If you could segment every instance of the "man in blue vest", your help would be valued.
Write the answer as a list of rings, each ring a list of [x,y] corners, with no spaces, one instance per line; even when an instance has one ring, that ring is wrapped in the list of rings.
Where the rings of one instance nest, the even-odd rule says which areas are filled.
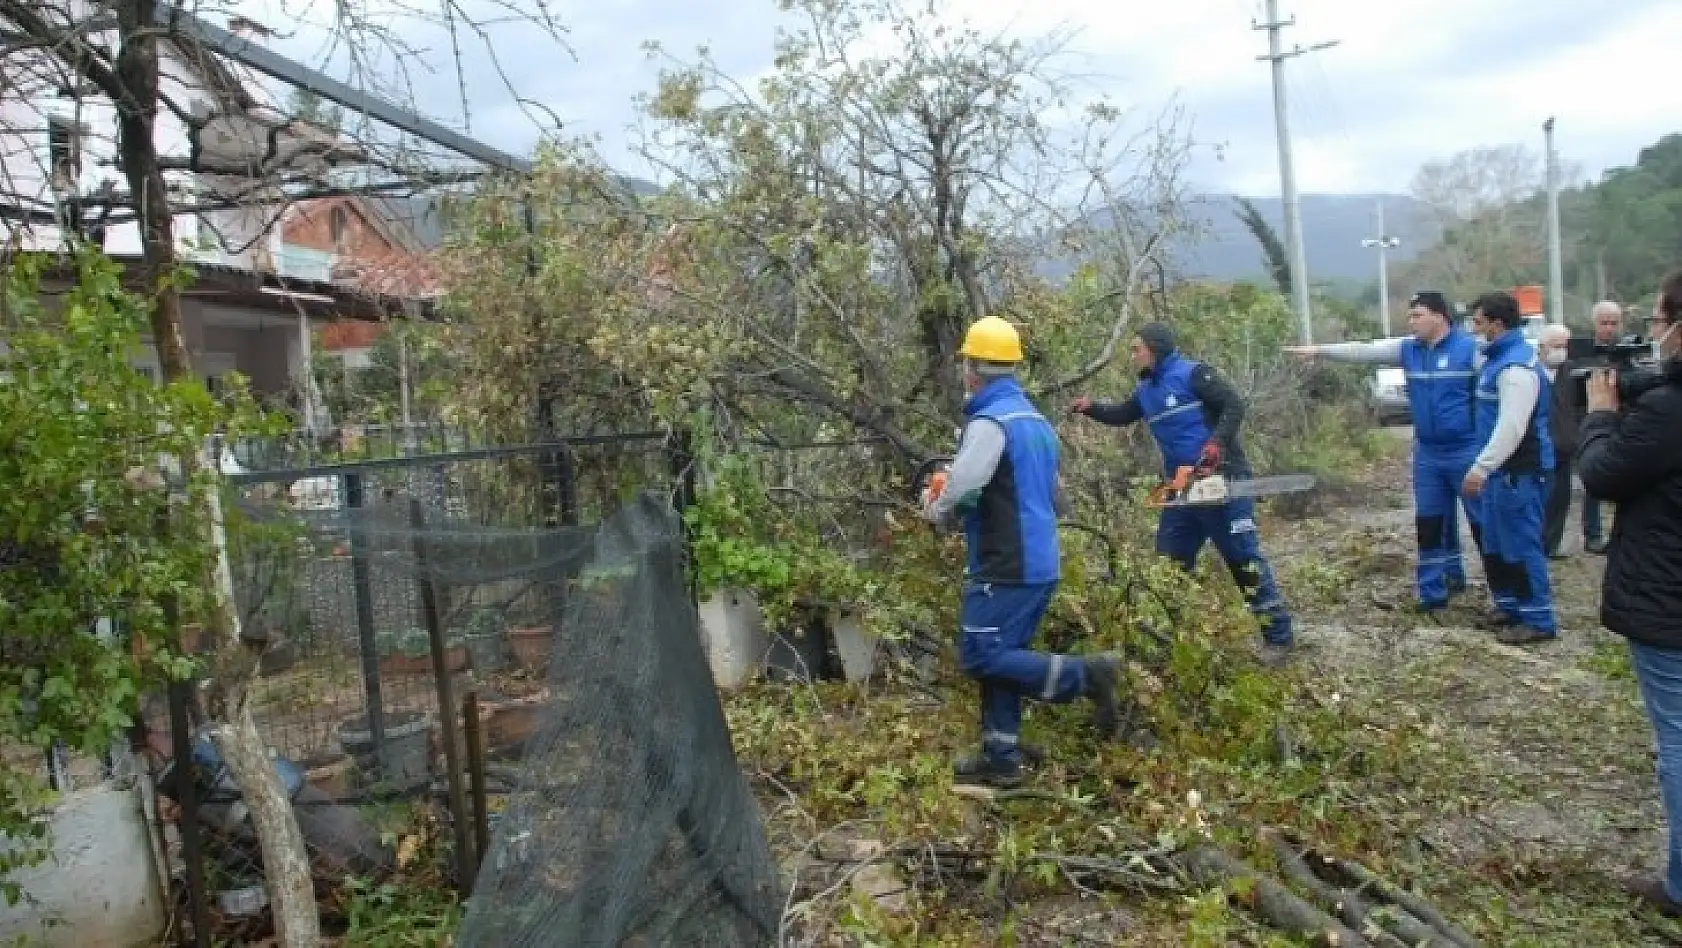
[[[1401,366],[1404,371],[1414,432],[1413,479],[1418,560],[1416,570],[1417,609],[1436,614],[1467,587],[1457,517],[1460,486],[1484,442],[1478,438],[1474,396],[1479,356],[1477,339],[1454,322],[1448,302],[1441,292],[1423,291],[1412,296],[1407,315],[1411,336],[1383,340],[1285,348],[1287,353],[1336,361]],[[1468,500],[1463,504],[1475,543],[1482,549],[1480,504]]]
[[[1075,399],[1070,410],[1104,424],[1121,427],[1145,420],[1160,450],[1166,477],[1172,477],[1179,466],[1195,466],[1242,478],[1251,474],[1237,434],[1245,413],[1245,401],[1232,386],[1208,365],[1186,358],[1177,349],[1173,332],[1163,323],[1143,325],[1131,345],[1132,358],[1141,379],[1130,398],[1118,403],[1098,403],[1085,396]],[[1259,544],[1253,499],[1241,498],[1219,505],[1171,508],[1163,510],[1156,535],[1156,550],[1191,571],[1205,542],[1212,542],[1243,591],[1251,611],[1261,620],[1264,640],[1259,657],[1270,666],[1287,660],[1293,641],[1292,619]]]
[[[1535,350],[1522,333],[1522,316],[1516,299],[1510,293],[1494,292],[1479,298],[1473,309],[1473,329],[1487,341],[1476,391],[1476,420],[1481,449],[1463,480],[1462,494],[1482,507],[1485,574],[1497,612],[1489,624],[1501,644],[1517,645],[1554,640],[1557,633],[1543,538],[1544,513],[1555,461],[1550,432],[1550,385]]]
[[[1029,648],[1060,580],[1060,548],[1057,531],[1059,449],[1056,432],[1025,394],[1014,374],[1023,352],[1014,326],[991,315],[971,324],[960,350],[968,398],[964,409],[966,423],[943,489],[924,498],[924,517],[939,525],[961,516],[966,539],[967,565],[960,614],[959,666],[980,685],[982,741],[980,753],[959,760],[954,770],[957,782],[1007,787],[1019,784],[1023,756],[1020,738],[1023,697],[1058,703],[1085,696],[1095,703],[1095,723],[1108,736],[1117,730],[1116,692],[1119,664],[1114,658],[1043,653]]]

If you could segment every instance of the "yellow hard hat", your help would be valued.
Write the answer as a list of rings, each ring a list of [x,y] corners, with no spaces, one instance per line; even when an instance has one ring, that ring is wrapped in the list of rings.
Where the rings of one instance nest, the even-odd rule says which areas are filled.
[[[959,353],[967,358],[994,363],[1016,363],[1022,361],[1023,355],[1018,331],[1008,321],[996,316],[986,316],[973,323],[967,331]]]

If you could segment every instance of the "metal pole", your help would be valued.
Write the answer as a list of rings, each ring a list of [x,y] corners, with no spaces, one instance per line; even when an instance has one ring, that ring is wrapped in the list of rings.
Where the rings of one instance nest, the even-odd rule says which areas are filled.
[[[1546,159],[1548,264],[1549,270],[1549,296],[1546,307],[1549,321],[1556,324],[1563,324],[1565,309],[1559,205],[1560,170],[1554,140],[1554,118],[1550,117],[1542,124],[1545,138]]]
[[[360,472],[348,472],[342,478],[345,505],[349,514],[350,550],[354,605],[368,725],[373,758],[383,777],[387,763],[384,753],[384,723],[382,686],[372,597],[363,476]]]
[[[473,816],[473,825],[476,855],[474,879],[487,854],[489,846],[486,775],[485,770],[486,765],[477,690],[469,690],[463,699],[462,710],[465,733]],[[470,894],[473,886],[469,883],[465,890]]]
[[[1381,317],[1383,332],[1387,339],[1392,333],[1389,305],[1389,292],[1387,266],[1387,258],[1388,250],[1398,245],[1400,240],[1387,234],[1383,202],[1381,198],[1376,206],[1377,237],[1362,240],[1363,246],[1377,249],[1379,264],[1379,290]]]
[[[458,885],[470,888],[474,873],[473,841],[462,776],[460,736],[456,716],[458,708],[454,699],[452,674],[448,668],[445,637],[435,582],[429,575],[422,503],[419,498],[410,498],[410,525],[414,532],[413,546],[416,563],[416,579],[421,595],[423,617],[428,633],[444,747],[446,775],[455,842]]]

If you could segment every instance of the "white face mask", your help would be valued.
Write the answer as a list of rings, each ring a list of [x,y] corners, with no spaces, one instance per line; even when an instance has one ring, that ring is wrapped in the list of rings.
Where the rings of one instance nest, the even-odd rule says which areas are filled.
[[[1557,348],[1550,348],[1545,354],[1544,359],[1547,365],[1551,367],[1557,367],[1563,364],[1566,360],[1568,354],[1565,350]]]

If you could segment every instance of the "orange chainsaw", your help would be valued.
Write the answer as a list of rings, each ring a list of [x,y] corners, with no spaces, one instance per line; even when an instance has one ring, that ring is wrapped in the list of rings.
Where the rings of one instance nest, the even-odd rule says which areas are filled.
[[[1146,503],[1152,508],[1168,508],[1192,506],[1214,506],[1234,500],[1311,490],[1316,484],[1315,476],[1306,474],[1275,475],[1266,477],[1230,479],[1209,469],[1189,465],[1178,467],[1172,480],[1152,489]]]

